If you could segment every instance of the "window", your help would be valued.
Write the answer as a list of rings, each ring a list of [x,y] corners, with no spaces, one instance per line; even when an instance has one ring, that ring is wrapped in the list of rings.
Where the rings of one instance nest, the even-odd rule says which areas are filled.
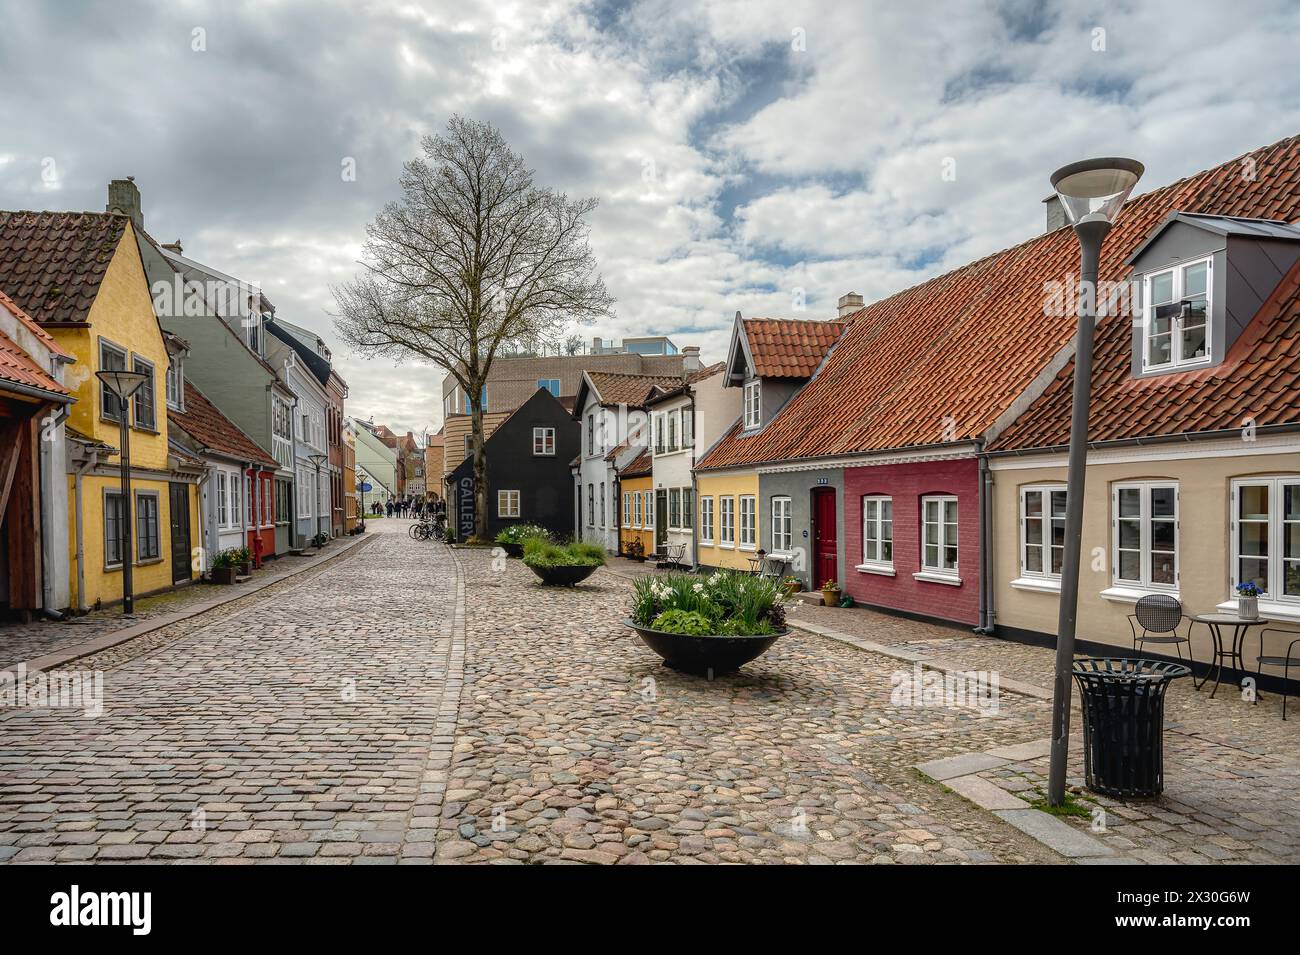
[[[1066,521],[1066,490],[1056,486],[1029,486],[1021,489],[1020,498],[1021,532],[1021,548],[1020,571],[1022,576],[1035,576],[1059,578],[1062,572]]]
[[[785,553],[790,551],[792,546],[792,532],[791,501],[790,497],[773,497],[771,501],[772,535],[772,547],[774,551]]]
[[[688,487],[682,489],[682,499],[683,503],[682,508],[683,515],[682,520],[682,528],[688,531],[692,529],[693,525],[694,512],[693,489]]]
[[[600,525],[603,529],[606,525],[606,510],[605,487],[605,482],[600,482],[599,503]]]
[[[226,471],[218,471],[216,475],[217,481],[215,497],[216,501],[218,526],[229,527],[228,492],[228,476]]]
[[[719,517],[720,535],[719,542],[722,547],[733,547],[735,542],[735,534],[734,515],[735,501],[734,497],[719,497]]]
[[[161,555],[160,541],[159,498],[157,493],[138,491],[135,498],[136,512],[136,559],[140,562],[160,559]]]
[[[300,466],[297,470],[297,517],[302,518],[308,518],[312,516],[312,500],[308,493],[312,485],[312,474],[306,469]]]
[[[745,430],[758,428],[761,423],[761,381],[755,380],[744,384],[743,394],[744,426]]]
[[[1252,580],[1270,600],[1300,602],[1300,475],[1275,478],[1234,481],[1232,488],[1233,585]]]
[[[595,439],[594,434],[595,422],[595,418],[594,414],[589,414],[587,418],[587,452],[589,456],[595,453]]]
[[[182,359],[178,356],[174,356],[169,364],[166,375],[166,402],[168,407],[183,411],[183,376]]]
[[[1210,347],[1208,315],[1212,283],[1212,257],[1147,275],[1144,281],[1144,368],[1169,368],[1209,362]]]
[[[954,577],[958,574],[958,502],[955,496],[931,496],[922,498],[922,572]]]
[[[594,516],[594,485],[590,484],[587,487],[587,522],[588,526],[594,526],[595,521]]]
[[[231,472],[229,476],[229,510],[231,526],[238,527],[242,525],[242,490],[243,476],[241,472]]]
[[[1114,486],[1112,494],[1113,554],[1112,562],[1114,582],[1148,588],[1174,589],[1178,582],[1177,559],[1177,484],[1136,483]]]
[[[122,550],[125,522],[124,498],[119,491],[105,491],[104,496],[104,562],[106,567],[116,567],[122,564]]]
[[[681,411],[681,448],[689,448],[693,446],[693,411],[689,408],[683,408]]]
[[[892,499],[887,496],[866,496],[862,498],[863,514],[863,565],[892,568]]]
[[[641,492],[633,492],[632,494],[634,511],[633,516],[633,526],[640,528],[643,523],[642,497]]]
[[[675,529],[681,527],[681,490],[677,488],[669,489],[668,496],[669,503],[668,508],[668,526]]]
[[[126,370],[127,355],[126,351],[100,338],[100,354],[99,359],[100,371]],[[120,421],[119,400],[106,383],[100,381],[101,417],[115,421]]]
[[[644,527],[648,529],[653,529],[655,525],[655,520],[653,496],[652,491],[643,492],[645,517]]]
[[[488,396],[487,385],[482,385],[480,393],[480,401],[481,409],[484,413],[488,411]],[[471,402],[467,393],[463,393],[463,414],[472,414]]]
[[[632,517],[631,504],[631,496],[630,492],[623,492],[622,497],[622,509],[621,522],[622,526],[626,528],[631,526]]]
[[[560,397],[560,379],[556,378],[549,378],[547,379],[538,379],[537,384],[538,388],[547,390],[556,398]]]
[[[671,412],[666,415],[667,433],[666,450],[670,452],[679,450],[678,439],[678,416],[675,412]]]
[[[700,542],[712,543],[714,536],[714,499],[710,496],[700,497]]]
[[[665,425],[663,413],[654,416],[653,420],[654,440],[654,454],[662,454],[665,450],[664,435]]]
[[[533,456],[555,456],[555,429],[550,427],[534,427],[533,432]]]
[[[139,429],[156,430],[154,371],[152,363],[138,357],[133,357],[132,366],[134,371],[146,375],[145,379],[132,397],[133,405],[134,426]]]
[[[740,496],[740,539],[739,543],[741,548],[754,548],[756,540],[756,501],[755,496]]]
[[[498,518],[520,518],[520,492],[516,490],[498,490]]]

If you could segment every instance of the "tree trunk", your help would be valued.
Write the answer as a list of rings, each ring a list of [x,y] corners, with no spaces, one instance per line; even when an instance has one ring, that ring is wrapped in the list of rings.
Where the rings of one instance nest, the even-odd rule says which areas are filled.
[[[480,399],[481,387],[471,402],[471,420],[472,432],[471,443],[473,458],[473,472],[475,503],[475,537],[481,542],[488,541],[488,497],[486,460],[484,450],[483,421],[483,412]]]

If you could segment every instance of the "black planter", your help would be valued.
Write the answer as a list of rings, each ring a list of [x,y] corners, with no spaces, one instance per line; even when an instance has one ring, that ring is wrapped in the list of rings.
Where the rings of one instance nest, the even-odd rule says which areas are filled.
[[[710,676],[731,672],[762,655],[781,637],[789,633],[788,629],[777,634],[762,636],[695,636],[663,632],[638,625],[627,619],[624,623],[637,632],[644,643],[662,657],[668,666],[688,673]]]
[[[225,567],[213,567],[210,573],[210,578],[212,583],[220,585],[233,585],[239,569],[230,565]]]
[[[524,545],[521,543],[504,542],[499,545],[504,551],[509,558],[522,558]]]
[[[593,565],[573,566],[575,565],[537,566],[527,565],[545,586],[573,586],[584,580],[597,570],[598,566]]]

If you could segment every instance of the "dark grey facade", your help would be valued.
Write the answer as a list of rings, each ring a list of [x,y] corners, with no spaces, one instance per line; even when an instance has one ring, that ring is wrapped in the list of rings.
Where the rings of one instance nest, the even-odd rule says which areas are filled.
[[[846,573],[844,524],[844,473],[842,468],[815,469],[772,473],[760,473],[758,511],[759,547],[768,552],[774,551],[773,499],[788,498],[790,502],[792,549],[795,557],[789,572],[801,579],[806,589],[818,586],[820,582],[815,580],[816,557],[815,548],[817,529],[814,517],[814,496],[823,493],[833,494],[835,505],[835,572],[832,578],[843,584]]]

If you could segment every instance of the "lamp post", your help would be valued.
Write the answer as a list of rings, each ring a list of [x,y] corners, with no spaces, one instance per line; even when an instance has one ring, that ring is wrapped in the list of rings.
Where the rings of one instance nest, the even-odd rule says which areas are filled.
[[[1099,260],[1103,241],[1120,209],[1145,169],[1140,162],[1122,157],[1077,161],[1054,172],[1050,180],[1082,249],[1068,465],[1066,522],[1053,697],[1053,715],[1048,798],[1050,806],[1062,806],[1065,797],[1073,666],[1081,552],[1089,410]]]
[[[309,455],[309,460],[314,464],[316,473],[314,492],[314,503],[313,508],[316,533],[314,536],[319,536],[321,532],[319,523],[320,517],[320,490],[319,477],[322,464],[328,460],[327,455],[318,452]]]
[[[146,373],[123,370],[96,371],[96,376],[109,390],[117,401],[120,426],[120,483],[122,503],[122,521],[119,536],[119,548],[123,574],[123,615],[133,615],[133,580],[132,507],[130,485],[129,413],[131,399],[149,378]]]

